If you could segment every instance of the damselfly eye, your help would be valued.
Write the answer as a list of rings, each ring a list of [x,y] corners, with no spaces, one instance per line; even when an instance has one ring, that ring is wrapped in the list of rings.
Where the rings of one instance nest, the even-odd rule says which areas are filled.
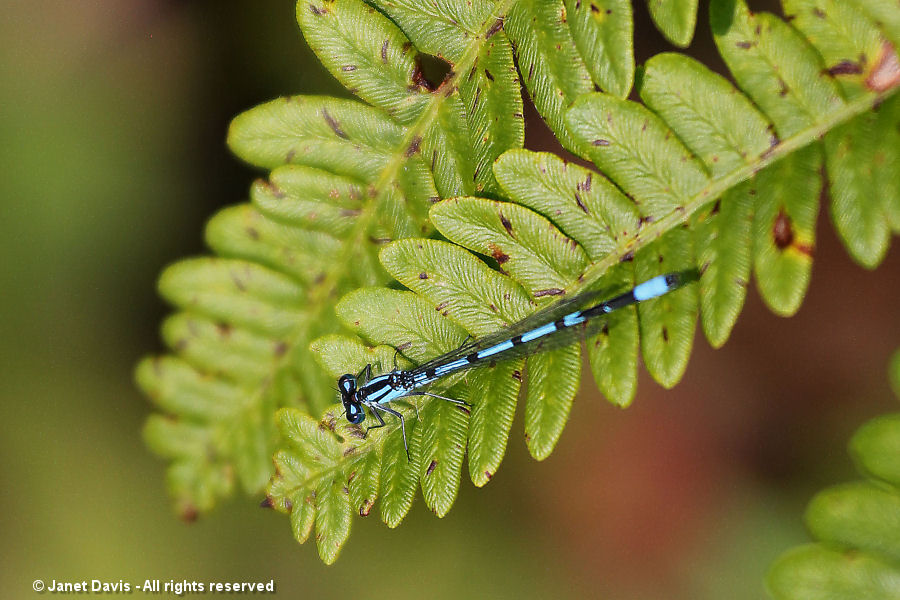
[[[353,424],[358,424],[364,420],[364,412],[361,406],[357,404],[350,403],[346,405],[346,416],[348,421]]]
[[[354,376],[350,374],[345,374],[340,377],[338,381],[338,387],[342,395],[347,396],[351,395],[355,392],[356,388],[356,380]]]

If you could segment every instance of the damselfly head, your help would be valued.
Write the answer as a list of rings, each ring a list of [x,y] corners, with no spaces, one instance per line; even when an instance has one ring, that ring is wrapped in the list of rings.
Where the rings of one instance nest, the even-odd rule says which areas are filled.
[[[355,394],[357,386],[356,378],[350,374],[343,374],[338,381],[338,387],[344,401],[350,398]]]
[[[356,378],[350,374],[345,374],[340,377],[338,381],[338,387],[341,394],[341,399],[344,406],[347,420],[353,424],[358,424],[364,420],[365,414],[360,402],[356,399],[357,385]]]
[[[346,401],[344,402],[346,417],[351,424],[356,424],[360,423],[364,420],[365,414],[363,409],[359,402],[353,401]]]

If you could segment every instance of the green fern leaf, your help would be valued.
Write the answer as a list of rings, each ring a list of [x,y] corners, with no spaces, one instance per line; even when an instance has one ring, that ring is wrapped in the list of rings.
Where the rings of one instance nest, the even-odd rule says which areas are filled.
[[[721,347],[727,339],[736,321],[745,300],[751,265],[753,211],[755,206],[756,187],[748,180],[729,190],[707,211],[701,211],[692,226],[695,233],[694,240],[697,262],[703,272],[699,288],[702,328],[712,347]]]
[[[771,124],[753,105],[751,101],[737,90],[726,80],[690,57],[673,53],[665,53],[654,56],[646,63],[639,91],[642,101],[665,121],[694,155],[700,159],[714,177],[723,176],[750,163],[773,144]]]
[[[637,369],[639,350],[639,328],[636,309],[630,308],[613,312],[608,319],[608,326],[586,341],[586,345],[592,372],[599,389],[610,402],[622,407],[628,406],[634,398],[637,385]],[[612,267],[598,282],[598,289],[608,289],[611,295],[622,293],[636,285],[632,263],[625,262]]]
[[[527,359],[528,385],[526,392],[525,427],[526,443],[531,454],[538,460],[543,460],[549,456],[556,444],[566,423],[579,384],[581,363],[580,348],[576,345],[552,350]]]
[[[809,283],[815,239],[815,227],[822,184],[820,172],[822,161],[822,154],[819,145],[811,145],[792,154],[761,172],[757,178],[758,198],[753,228],[754,248],[754,272],[762,297],[773,311],[784,316],[792,315],[798,310]]]
[[[867,113],[827,133],[825,143],[831,195],[831,214],[837,230],[852,257],[865,267],[873,268],[880,263],[887,251],[890,242],[891,228],[889,214],[883,209],[888,208],[886,200],[900,198],[897,181],[887,181],[881,172],[886,157],[898,153],[897,144],[900,140],[896,134],[880,129],[883,124],[879,114]],[[898,104],[894,98],[888,106],[882,107],[882,111],[889,112]]]
[[[393,528],[398,526],[412,506],[419,480],[420,453],[415,453],[413,461],[408,461],[406,453],[402,431],[398,428],[388,435],[384,443],[382,454],[381,495],[380,506],[382,518],[387,526]],[[416,448],[416,433],[419,427],[416,422],[415,431],[406,433],[412,435],[413,447]]]
[[[816,600],[822,598],[823,589],[828,591],[830,598],[854,599],[863,598],[874,600],[892,600],[897,597],[897,591],[900,586],[900,574],[890,565],[869,555],[855,556],[817,545],[798,548],[781,558],[767,577],[767,586],[772,596],[779,600]]]
[[[474,172],[475,192],[495,195],[500,192],[491,168],[493,162],[507,149],[523,146],[524,140],[524,119],[517,119],[514,115],[522,115],[524,110],[519,81],[510,43],[505,34],[497,31],[482,45],[480,54],[475,58],[475,65],[466,76],[466,84],[460,86],[460,94],[467,110],[471,147],[475,160]],[[509,118],[513,116],[510,127]]]
[[[475,485],[481,487],[491,479],[502,461],[511,429],[523,377],[524,363],[522,359],[503,362],[493,367],[477,370],[466,378],[469,389],[468,401],[473,405],[469,422],[469,435],[468,460],[470,478]]]
[[[659,383],[668,388],[674,386],[680,379],[686,368],[692,346],[697,315],[698,301],[696,286],[691,286],[675,293],[643,302],[637,308],[639,317],[643,359],[648,371]],[[691,232],[685,228],[676,228],[663,235],[660,239],[640,250],[635,257],[635,278],[639,281],[645,281],[662,274],[690,269],[695,263]]]
[[[670,213],[677,207],[682,207],[708,183],[708,176],[700,163],[671,132],[659,117],[640,104],[603,94],[590,94],[580,98],[567,114],[570,129],[582,145],[582,150],[603,172],[635,200],[642,215],[654,220]]]
[[[537,298],[565,294],[565,287],[587,266],[587,257],[581,247],[573,243],[547,221],[529,209],[515,205],[476,198],[458,198],[445,201],[435,206],[431,213],[432,222],[444,236],[473,251],[494,257],[503,271],[507,272]]]
[[[572,147],[572,142],[566,130],[563,118],[564,110],[577,96],[592,90],[591,77],[576,45],[567,23],[567,8],[561,0],[520,0],[513,5],[503,26],[516,45],[519,63],[527,89],[537,108],[559,140],[567,147]]]
[[[498,179],[510,198],[540,214],[547,215],[560,230],[580,245],[592,261],[607,255],[637,233],[640,222],[640,215],[633,202],[605,178],[590,170],[564,161],[555,155],[520,150],[506,152],[495,164],[494,168]]]
[[[635,69],[633,42],[633,17],[631,3],[627,0],[595,0],[587,2],[580,0],[565,0],[568,23],[578,51],[584,59],[593,80],[602,90],[620,97],[626,97],[630,92],[634,81]]]
[[[693,36],[696,23],[698,7],[698,0],[647,0],[652,20],[661,33],[673,44],[680,47],[687,47],[690,43]]]
[[[405,47],[409,40],[389,19],[377,18],[373,8],[358,0],[315,0],[297,4],[297,19],[309,45],[326,67],[350,90],[364,100],[405,124],[414,121],[428,102],[429,94],[420,78],[417,54]]]
[[[851,440],[850,449],[859,469],[867,476],[900,486],[900,462],[896,459],[900,455],[897,451],[900,447],[900,415],[893,415],[879,418],[864,425]],[[900,371],[895,362],[894,377],[900,376]],[[895,394],[900,395],[895,387]]]
[[[419,475],[423,497],[428,508],[440,517],[446,515],[455,500],[458,491],[466,445],[468,413],[453,404],[444,402],[429,402],[420,410],[422,419],[416,430],[412,449],[420,456]],[[449,394],[461,395],[456,388],[450,388]]]
[[[473,38],[477,36],[484,23],[490,23],[492,30],[496,22],[495,9],[493,2],[485,0],[475,0],[463,3],[430,3],[419,0],[380,0],[372,3],[387,15],[400,27],[418,49],[429,54],[443,58],[452,63],[458,62],[469,49]]]
[[[807,509],[805,519],[810,532],[820,542],[789,551],[779,558],[770,570],[766,584],[774,598],[788,600],[811,598],[896,598],[900,590],[900,463],[900,413],[877,418],[864,425],[853,437],[850,443],[850,451],[866,480],[843,484],[824,490],[814,497]],[[891,380],[900,383],[900,351],[894,355],[891,367]],[[895,386],[895,391],[900,399],[900,386]]]

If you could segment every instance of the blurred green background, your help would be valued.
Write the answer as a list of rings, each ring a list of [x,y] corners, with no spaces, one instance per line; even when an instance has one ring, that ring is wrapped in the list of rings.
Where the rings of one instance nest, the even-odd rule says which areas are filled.
[[[145,450],[139,432],[151,408],[131,383],[133,366],[141,355],[162,350],[156,328],[167,310],[155,293],[155,278],[165,264],[202,251],[202,224],[217,207],[242,201],[255,174],[227,153],[223,139],[230,118],[255,104],[290,92],[342,94],[339,84],[316,63],[295,26],[292,0],[178,2],[173,0],[61,1],[6,0],[0,25],[0,245],[0,459],[3,598],[33,598],[32,580],[126,580],[267,581],[274,578],[279,596],[326,598],[453,598],[475,594],[494,598],[565,597],[762,599],[765,568],[779,552],[806,539],[800,519],[804,505],[815,489],[853,476],[844,448],[850,433],[868,417],[897,409],[886,382],[885,365],[900,340],[900,252],[895,244],[882,267],[869,273],[850,263],[822,210],[811,292],[797,317],[783,320],[769,313],[752,291],[729,344],[715,352],[699,337],[686,378],[668,393],[644,376],[634,406],[624,412],[609,406],[586,384],[555,454],[542,464],[529,459],[518,422],[502,469],[484,490],[465,481],[450,516],[438,521],[419,499],[404,524],[390,531],[374,516],[354,520],[350,541],[335,566],[323,567],[312,544],[295,544],[286,517],[258,508],[259,498],[238,497],[192,525],[175,518],[164,488],[164,464]],[[641,59],[667,47],[639,13],[637,54]],[[695,53],[716,66],[708,36],[703,6]],[[531,114],[527,144],[535,150],[554,147]]]

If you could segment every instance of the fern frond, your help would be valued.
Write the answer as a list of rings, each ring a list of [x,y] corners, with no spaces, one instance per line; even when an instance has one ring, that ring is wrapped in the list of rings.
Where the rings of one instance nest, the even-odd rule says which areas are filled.
[[[537,459],[548,457],[562,433],[582,374],[578,343],[476,370],[440,383],[449,395],[473,404],[471,411],[420,397],[404,408],[412,459],[408,463],[398,422],[365,436],[335,409],[326,411],[335,377],[370,364],[383,373],[397,360],[419,363],[518,321],[551,302],[590,287],[614,294],[660,273],[699,266],[701,283],[615,313],[585,342],[593,374],[603,394],[622,407],[634,398],[639,351],[651,375],[665,387],[678,383],[690,355],[698,311],[708,340],[717,347],[725,342],[742,307],[752,268],[764,300],[780,315],[797,311],[809,281],[823,167],[827,165],[835,222],[854,259],[869,267],[878,263],[900,221],[896,22],[881,0],[854,0],[868,8],[846,21],[824,0],[786,5],[796,13],[795,28],[768,14],[753,15],[740,0],[715,0],[710,9],[714,36],[738,87],[686,56],[665,53],[649,60],[637,81],[642,103],[625,100],[634,78],[630,7],[621,1],[517,0],[431,3],[411,0],[311,0],[298,3],[297,16],[308,42],[331,72],[364,102],[299,96],[270,102],[236,118],[228,135],[232,150],[250,163],[273,171],[251,191],[252,204],[227,209],[209,223],[207,239],[219,258],[196,259],[171,266],[159,282],[163,295],[181,310],[163,329],[174,356],[148,359],[138,367],[138,382],[173,419],[153,417],[145,430],[150,446],[173,460],[169,485],[186,515],[208,509],[238,481],[253,493],[272,472],[268,457],[275,453],[275,475],[267,485],[268,504],[289,514],[296,539],[306,540],[314,526],[322,560],[332,562],[349,535],[350,513],[368,514],[379,497],[383,522],[397,527],[409,510],[419,486],[429,508],[442,517],[455,501],[466,455],[470,480],[483,486],[500,466],[523,383],[526,445]],[[562,144],[596,164],[601,173],[524,149],[519,79]],[[674,41],[687,44],[693,33],[697,2],[688,0],[653,15]],[[438,86],[424,79],[421,52],[446,60],[451,69]],[[391,277],[412,291],[384,289]],[[825,13],[825,24],[805,18],[809,11]],[[447,241],[424,239],[436,229]],[[611,92],[586,94],[594,84]]]
[[[766,582],[771,594],[779,600],[789,600],[827,597],[835,600],[865,598],[896,598],[900,592],[900,413],[877,418],[862,426],[851,439],[850,452],[865,479],[829,488],[816,495],[808,506],[805,517],[807,526],[818,542],[791,550],[780,557],[771,568]],[[891,378],[896,394],[900,399],[900,353],[896,353],[891,364]]]
[[[338,310],[343,322],[368,343],[411,350],[408,355],[416,363],[444,352],[466,333],[478,337],[516,322],[550,300],[595,284],[615,291],[663,272],[698,266],[704,271],[699,284],[612,316],[604,331],[586,343],[599,388],[616,404],[627,405],[633,397],[639,347],[650,374],[665,387],[676,384],[687,365],[698,311],[709,341],[717,346],[725,342],[743,303],[752,268],[765,301],[779,314],[795,313],[808,285],[825,157],[833,155],[822,135],[840,136],[842,124],[875,117],[896,123],[894,88],[876,89],[862,81],[865,92],[850,98],[832,74],[822,71],[823,57],[799,33],[771,15],[751,15],[742,3],[715,3],[711,17],[719,47],[744,93],[691,58],[671,53],[652,58],[644,68],[639,87],[643,105],[600,92],[581,96],[565,114],[567,140],[602,170],[602,175],[545,154],[514,149],[494,163],[495,178],[509,203],[463,196],[439,203],[430,210],[430,221],[451,244],[429,240],[404,240],[387,245],[379,257],[389,273],[410,290],[379,299],[375,290],[354,295]],[[466,380],[447,381],[450,394],[474,404],[470,415],[446,403],[421,401],[404,411],[412,432],[414,463],[406,471],[402,496],[388,498],[384,521],[394,527],[411,504],[408,478],[417,479],[428,507],[443,516],[457,493],[464,449],[468,448],[470,477],[477,486],[487,483],[502,459],[521,382],[526,383],[525,432],[529,450],[539,460],[550,454],[565,424],[580,378],[579,348],[575,345],[473,372]],[[360,443],[333,476],[351,479],[358,454],[381,452],[382,437]],[[449,336],[421,330],[423,314],[442,315],[462,329]],[[856,207],[874,221],[871,212],[884,216],[894,199]],[[860,134],[872,152],[889,158],[895,150]],[[340,362],[329,344],[319,356],[326,367]],[[500,271],[492,270],[470,253],[492,257]],[[332,377],[359,369],[360,363],[330,370]],[[341,414],[334,410],[323,422],[339,423]],[[345,440],[349,435],[340,424],[335,431]]]
[[[272,474],[271,455],[280,444],[273,417],[277,407],[294,406],[317,415],[331,402],[332,384],[313,364],[309,341],[340,328],[332,310],[335,297],[358,286],[386,284],[387,278],[375,255],[386,240],[430,233],[427,208],[443,195],[497,192],[490,164],[505,150],[523,145],[522,102],[510,44],[493,15],[468,5],[454,22],[470,27],[448,55],[453,69],[436,90],[424,77],[418,50],[391,20],[358,0],[299,2],[297,19],[311,47],[336,77],[367,103],[323,97],[287,97],[252,109],[234,120],[227,139],[233,151],[251,164],[272,170],[268,180],[255,183],[251,192],[252,203],[226,209],[209,222],[206,240],[219,259],[196,259],[171,266],[159,281],[161,294],[181,310],[164,327],[165,339],[175,356],[147,359],[137,368],[137,382],[173,420],[152,419],[145,432],[150,446],[173,461],[169,485],[181,513],[191,517],[212,507],[218,497],[229,494],[235,476],[248,492],[258,492]],[[204,440],[201,452],[197,441],[184,444],[187,435]]]

